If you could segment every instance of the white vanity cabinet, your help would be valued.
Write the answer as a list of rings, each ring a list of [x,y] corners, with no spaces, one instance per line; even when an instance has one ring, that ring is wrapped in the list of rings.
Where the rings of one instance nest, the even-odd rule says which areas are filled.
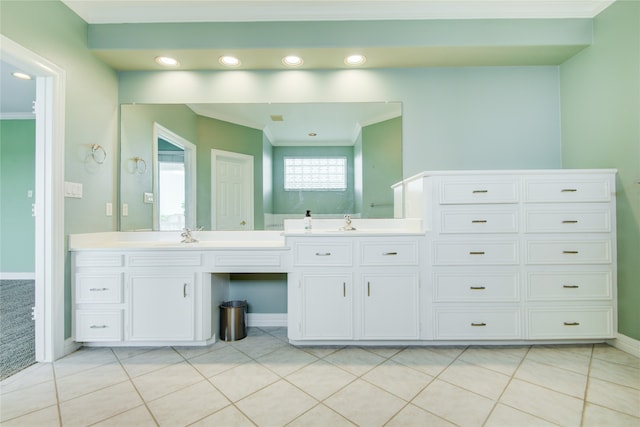
[[[375,237],[362,237],[355,234],[327,237],[315,235],[288,238],[293,252],[293,266],[289,274],[288,295],[288,333],[291,341],[319,342],[417,340],[419,336],[419,279],[420,275],[419,256],[420,238],[414,236],[408,237],[387,236]]]

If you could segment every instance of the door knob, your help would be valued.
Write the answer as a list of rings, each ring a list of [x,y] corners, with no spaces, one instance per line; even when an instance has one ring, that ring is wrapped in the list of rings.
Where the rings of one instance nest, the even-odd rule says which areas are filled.
[[[242,220],[240,223],[241,226],[245,226],[246,225],[246,221]]]

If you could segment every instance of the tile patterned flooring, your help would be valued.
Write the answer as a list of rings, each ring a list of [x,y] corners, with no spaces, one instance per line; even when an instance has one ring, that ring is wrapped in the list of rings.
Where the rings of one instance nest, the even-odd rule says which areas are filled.
[[[220,342],[208,347],[120,348],[84,348],[52,364],[37,364],[3,381],[0,385],[0,425],[5,426],[286,426],[559,426],[640,426],[640,359],[606,345],[491,347],[293,347],[286,342],[286,328],[250,328],[248,338],[230,343]]]

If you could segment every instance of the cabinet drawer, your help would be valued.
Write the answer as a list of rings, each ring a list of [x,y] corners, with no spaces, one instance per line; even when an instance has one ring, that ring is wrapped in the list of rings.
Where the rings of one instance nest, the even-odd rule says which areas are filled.
[[[515,302],[519,300],[519,276],[517,272],[494,272],[480,273],[475,271],[466,273],[450,272],[438,272],[434,273],[434,301],[439,302],[454,302],[458,301],[481,302],[499,302],[504,301]]]
[[[518,244],[516,241],[500,242],[493,242],[481,241],[476,243],[460,242],[434,242],[434,250],[435,264],[440,265],[512,265],[518,263]]]
[[[240,251],[232,251],[230,252],[215,252],[213,256],[214,260],[214,265],[217,267],[239,267],[251,269],[263,267],[279,267],[283,265],[281,252],[272,251],[258,252],[254,251],[251,253]]]
[[[200,266],[202,263],[202,257],[200,253],[176,252],[161,252],[157,251],[153,253],[148,253],[132,254],[128,255],[128,266],[133,267],[162,266],[173,266],[177,267],[184,266]]]
[[[612,299],[612,273],[609,271],[592,271],[590,272],[529,272],[527,275],[527,299],[531,301],[562,300],[587,300],[608,299]]]
[[[613,325],[613,311],[612,307],[592,307],[580,309],[573,307],[551,309],[528,309],[529,329],[528,339],[573,338],[611,338],[614,336]]]
[[[98,253],[84,252],[82,253],[75,253],[74,256],[75,267],[121,267],[123,264],[123,255],[116,253]]]
[[[101,311],[87,310],[78,310],[75,312],[76,322],[75,340],[79,342],[98,341],[121,341],[123,336],[122,319],[122,310]]]
[[[572,210],[552,211],[545,211],[527,210],[525,213],[525,232],[530,233],[577,233],[600,232],[611,232],[611,215],[609,209],[602,209],[584,210],[570,209]]]
[[[521,314],[520,309],[488,308],[482,309],[459,309],[453,310],[436,309],[435,316],[436,338],[441,339],[514,339],[521,338]]]
[[[294,247],[294,264],[304,266],[352,266],[352,254],[353,251],[351,242],[343,242],[335,243],[296,243]]]
[[[518,231],[518,216],[517,212],[512,210],[502,211],[474,211],[442,211],[440,217],[440,233],[514,233]]]
[[[611,245],[609,240],[599,240],[597,241],[561,241],[557,242],[541,241],[527,241],[527,264],[606,264],[611,263],[612,256],[611,251]]]
[[[408,242],[395,242],[391,241],[386,243],[363,242],[361,248],[361,264],[366,266],[389,265],[418,265],[418,242],[414,241]]]
[[[474,179],[455,181],[442,181],[440,188],[440,204],[472,204],[495,203],[517,203],[519,199],[518,192],[518,180],[514,179],[494,180],[478,178]]]
[[[611,200],[613,190],[609,176],[591,176],[557,177],[551,176],[543,178],[530,178],[525,181],[525,202],[529,203],[552,202],[607,202]]]
[[[122,300],[122,295],[123,273],[91,273],[93,274],[77,273],[75,279],[75,293],[76,303],[120,303]]]

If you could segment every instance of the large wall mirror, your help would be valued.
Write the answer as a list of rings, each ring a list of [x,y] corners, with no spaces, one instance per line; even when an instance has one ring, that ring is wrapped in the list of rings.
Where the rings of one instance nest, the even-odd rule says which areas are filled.
[[[285,218],[302,218],[307,209],[318,218],[340,218],[346,214],[363,218],[389,218],[394,216],[392,184],[402,181],[402,104],[392,102],[369,103],[159,104],[126,104],[121,106],[121,124],[120,231],[167,230],[184,226],[209,230],[281,229]]]

